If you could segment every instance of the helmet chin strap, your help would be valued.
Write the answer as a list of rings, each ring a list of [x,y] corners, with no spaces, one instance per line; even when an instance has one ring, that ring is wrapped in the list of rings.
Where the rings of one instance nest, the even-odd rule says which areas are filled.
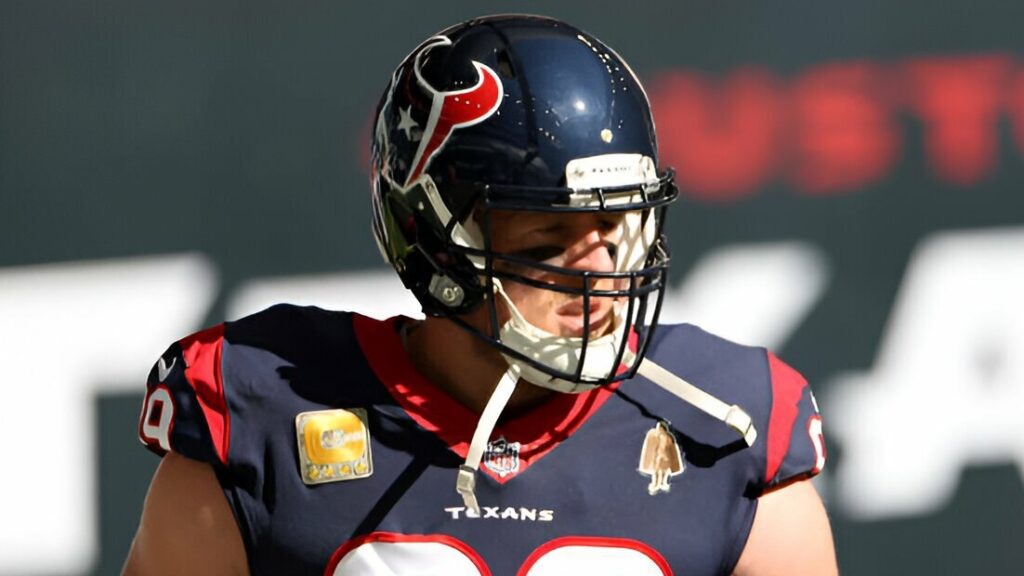
[[[512,317],[501,329],[502,342],[548,365],[552,365],[565,372],[577,370],[582,338],[565,338],[543,331],[527,321],[506,293],[498,279],[494,279],[495,292],[504,299]],[[758,436],[750,415],[738,405],[726,403],[658,365],[648,357],[644,357],[637,369],[638,373],[679,398],[726,424],[738,433],[750,447]],[[583,374],[598,377],[608,376],[618,366],[613,366],[619,346],[624,336],[624,320],[619,316],[617,329],[589,343]],[[536,385],[562,392],[576,393],[591,389],[593,385],[568,382],[548,375],[528,365],[522,369],[524,379]],[[624,351],[622,361],[630,365],[636,357],[628,347]],[[506,356],[510,366],[516,366],[515,362]]]
[[[539,360],[567,372],[576,369],[579,356],[581,338],[564,338],[545,332],[534,326],[525,319],[505,292],[499,281],[495,278],[495,291],[504,299],[512,317],[502,328],[502,341]],[[644,357],[638,367],[637,372],[670,393],[726,424],[738,433],[750,447],[757,439],[757,431],[748,413],[737,405],[726,403],[660,366],[648,357]],[[588,345],[587,362],[583,371],[584,375],[604,376],[617,367],[612,366],[624,332],[622,318],[618,318],[618,328],[612,332],[594,340]],[[532,367],[527,367],[522,377],[533,384],[563,392],[580,392],[593,388],[592,385],[574,383],[554,378]],[[624,351],[622,361],[630,365],[636,357],[628,347]],[[513,361],[506,356],[511,365]]]
[[[503,374],[485,407],[475,429],[464,463],[460,466],[455,489],[463,499],[466,508],[479,516],[481,507],[475,494],[476,475],[486,446],[500,416],[509,401],[521,374],[521,366],[515,362],[510,362],[508,370]],[[748,413],[735,404],[730,405],[684,380],[645,357],[638,366],[638,373],[679,398],[726,424],[738,433],[748,446],[752,446],[757,437],[757,431]]]
[[[479,515],[480,507],[475,494],[476,475],[486,446],[501,414],[508,403],[520,378],[543,387],[563,392],[580,392],[595,387],[587,384],[576,384],[551,377],[531,367],[525,372],[520,363],[505,355],[509,366],[492,393],[477,423],[464,463],[460,466],[455,489],[463,498],[466,508]],[[748,413],[737,405],[727,403],[688,382],[645,357],[638,366],[637,373],[679,398],[711,416],[723,422],[739,434],[749,447],[757,440],[757,431]],[[579,359],[581,338],[558,337],[543,331],[526,321],[505,292],[499,281],[495,278],[495,292],[506,301],[512,317],[502,328],[502,341],[509,345],[508,335],[518,336],[513,341],[517,349],[542,361],[555,361],[564,372],[570,363],[574,370]],[[592,355],[604,358],[602,364],[612,363],[622,336],[621,323],[619,329],[597,339],[589,345],[587,359]],[[627,347],[621,360],[629,365],[635,358],[634,353]],[[612,356],[607,360],[606,347]]]
[[[757,431],[748,413],[736,404],[731,405],[704,391],[662,367],[645,357],[637,368],[638,373],[667,391],[713,417],[723,422],[739,434],[748,446],[752,446],[757,437]]]
[[[518,363],[510,363],[507,371],[503,374],[485,407],[478,422],[471,441],[464,464],[460,466],[457,478],[456,487],[457,492],[462,496],[466,508],[479,515],[480,509],[475,493],[476,474],[486,446],[500,416],[509,401],[521,374],[521,370]]]

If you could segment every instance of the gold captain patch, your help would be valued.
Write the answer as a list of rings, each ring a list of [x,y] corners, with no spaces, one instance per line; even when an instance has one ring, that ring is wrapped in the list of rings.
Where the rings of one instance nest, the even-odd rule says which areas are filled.
[[[370,438],[366,410],[359,408],[303,412],[296,416],[296,433],[299,457],[299,464],[303,482],[309,485],[368,477],[373,471],[370,444]]]

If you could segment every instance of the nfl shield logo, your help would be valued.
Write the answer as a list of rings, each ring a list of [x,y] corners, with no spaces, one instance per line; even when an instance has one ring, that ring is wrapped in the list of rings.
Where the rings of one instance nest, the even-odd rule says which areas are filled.
[[[508,442],[503,436],[489,442],[483,456],[483,461],[486,467],[498,474],[502,478],[508,475],[517,473],[519,470],[520,458],[519,460],[520,443],[516,442]]]

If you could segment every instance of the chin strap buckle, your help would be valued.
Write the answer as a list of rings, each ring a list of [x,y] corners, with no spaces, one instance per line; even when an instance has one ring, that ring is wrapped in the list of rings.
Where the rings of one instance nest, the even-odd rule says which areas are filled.
[[[724,419],[725,423],[741,435],[748,446],[752,446],[757,437],[757,431],[753,424],[751,417],[743,409],[736,405],[731,405]]]
[[[456,490],[462,497],[466,508],[473,511],[476,515],[480,515],[480,508],[475,494],[476,476],[476,470],[468,465],[462,464],[459,469],[456,485]]]

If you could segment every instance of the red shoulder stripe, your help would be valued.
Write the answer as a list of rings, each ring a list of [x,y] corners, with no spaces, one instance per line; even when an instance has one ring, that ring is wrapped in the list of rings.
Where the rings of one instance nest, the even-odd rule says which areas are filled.
[[[222,324],[207,329],[187,337],[179,342],[186,363],[185,376],[192,388],[204,414],[216,453],[222,463],[226,465],[229,445],[230,421],[224,392],[221,368],[221,360],[224,328]]]
[[[768,353],[772,391],[772,401],[767,438],[767,460],[765,482],[770,482],[780,468],[789,448],[793,426],[799,412],[799,402],[807,382],[800,373],[779,359],[769,351]]]

